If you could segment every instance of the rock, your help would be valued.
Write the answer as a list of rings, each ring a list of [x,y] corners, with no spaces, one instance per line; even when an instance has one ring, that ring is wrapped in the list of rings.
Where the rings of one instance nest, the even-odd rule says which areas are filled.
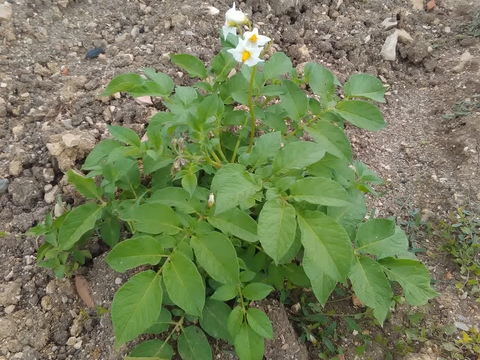
[[[102,47],[99,47],[92,49],[88,51],[86,55],[86,59],[90,59],[97,58],[99,55],[104,53],[105,52],[103,48]]]
[[[0,284],[0,306],[4,307],[10,305],[15,305],[19,302],[20,298],[21,289],[21,285],[20,283],[11,281],[11,282]]]
[[[152,100],[150,96],[142,96],[135,98],[135,102],[141,105],[153,105],[153,104]]]
[[[207,6],[206,10],[208,15],[214,16],[218,14],[219,14],[220,10],[215,7],[211,6]]]
[[[436,4],[434,0],[429,0],[431,1],[428,1],[426,6],[427,10],[428,11],[432,11],[436,6]]]
[[[75,337],[73,336],[71,337],[67,340],[66,345],[71,346],[75,345],[77,343],[78,339]]]
[[[2,118],[6,117],[7,110],[6,109],[6,102],[1,96],[0,98],[0,118]]]
[[[77,134],[68,133],[62,136],[62,140],[66,147],[70,147],[69,148],[78,146],[80,144],[81,140],[81,136]]]
[[[52,182],[54,180],[55,176],[54,170],[51,168],[44,168],[42,171],[43,179],[48,183]]]
[[[412,5],[413,9],[418,10],[423,10],[424,6],[424,1],[422,0],[411,0]]]
[[[44,196],[44,200],[47,204],[51,204],[55,202],[57,194],[58,194],[59,190],[58,185],[55,185],[50,191],[46,192]]]
[[[380,24],[386,29],[384,30],[389,30],[396,27],[398,23],[395,18],[387,18]]]
[[[420,63],[426,58],[429,56],[428,47],[425,41],[416,41],[408,46],[407,51],[407,56],[410,61],[415,64],[419,64]]]
[[[56,157],[60,170],[65,172],[72,168],[75,164],[75,161],[82,159],[95,147],[96,141],[95,137],[88,131],[75,130],[62,135],[58,134],[51,135],[47,144],[46,143],[47,148],[52,155]]]
[[[12,182],[8,187],[8,191],[12,196],[12,200],[15,205],[25,207],[30,207],[35,205],[40,199],[42,195],[41,191],[37,183],[32,179],[23,177],[21,178],[15,178]]]
[[[44,310],[48,311],[52,309],[53,308],[53,304],[50,296],[48,294],[41,299],[41,305]]]
[[[69,0],[57,0],[57,4],[58,4],[64,8],[66,8],[69,2]]]
[[[74,319],[73,324],[70,329],[70,335],[73,337],[77,337],[81,332],[83,328],[83,321],[84,321],[82,317],[78,317]]]
[[[23,165],[21,161],[17,160],[12,160],[9,165],[9,172],[12,176],[16,176],[20,175],[23,169]]]
[[[287,14],[292,15],[296,14],[300,14],[300,10],[306,5],[306,0],[268,0],[267,2],[272,9],[274,15],[278,16]],[[246,2],[246,7],[250,6],[254,3],[257,3],[257,1],[250,0]]]
[[[6,22],[11,20],[12,18],[12,9],[10,5],[8,4],[0,4],[0,23],[5,21]]]
[[[9,182],[9,180],[5,178],[1,178],[3,179],[0,179],[0,194],[2,194],[6,192],[8,188]]]
[[[18,330],[17,331],[17,326],[14,321],[10,319],[10,317],[9,317],[4,316],[0,317],[0,340],[3,340],[7,338],[12,336],[12,334],[16,334]]]
[[[410,35],[408,32],[403,29],[399,29],[397,30],[398,36],[398,41],[399,41],[404,44],[408,44],[407,45],[413,42],[414,40]]]
[[[391,61],[395,61],[396,57],[396,47],[398,39],[398,33],[396,30],[395,32],[387,37],[380,53],[384,60]]]
[[[13,313],[15,309],[15,305],[9,305],[5,307],[4,310],[5,314],[7,314],[7,315],[12,313],[12,311]]]
[[[22,125],[18,125],[12,128],[12,132],[15,138],[18,138],[22,136],[24,132],[24,126]]]
[[[465,51],[461,56],[458,65],[453,68],[453,72],[454,71],[458,73],[462,72],[464,69],[466,64],[473,59],[473,56],[468,52],[470,51]]]

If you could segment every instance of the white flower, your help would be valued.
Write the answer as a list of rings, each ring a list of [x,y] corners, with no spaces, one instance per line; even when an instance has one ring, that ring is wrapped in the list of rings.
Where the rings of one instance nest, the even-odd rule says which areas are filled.
[[[254,47],[248,44],[246,40],[240,38],[238,44],[236,48],[227,50],[228,52],[232,54],[236,61],[244,63],[249,66],[255,66],[260,62],[264,62],[259,57],[261,52],[263,48],[259,47]]]
[[[231,26],[226,22],[224,26],[222,27],[222,31],[224,39],[226,40],[228,35],[231,34],[236,35],[237,33],[237,27],[235,26]]]
[[[235,5],[233,2],[233,6],[227,11],[225,15],[227,24],[232,27],[239,25],[247,24],[248,20],[245,14],[240,10],[236,10]]]
[[[245,32],[244,37],[248,44],[254,47],[258,47],[263,46],[272,40],[269,37],[261,35],[258,34],[258,29],[254,27],[253,31],[249,31]]]

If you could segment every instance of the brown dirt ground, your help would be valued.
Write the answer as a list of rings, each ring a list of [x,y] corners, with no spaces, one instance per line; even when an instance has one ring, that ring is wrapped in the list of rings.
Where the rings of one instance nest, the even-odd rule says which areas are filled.
[[[98,95],[113,76],[151,66],[172,76],[177,84],[188,83],[188,77],[169,62],[168,53],[191,53],[208,62],[219,49],[217,31],[223,24],[223,14],[231,5],[230,1],[170,0],[106,0],[10,0],[4,3],[12,9],[12,18],[0,22],[0,229],[11,234],[0,241],[0,359],[121,359],[128,349],[113,350],[113,333],[108,315],[85,317],[85,306],[79,298],[70,279],[56,281],[50,272],[35,266],[35,256],[39,240],[22,235],[53,209],[56,196],[74,205],[76,199],[62,174],[68,168],[79,164],[96,142],[107,136],[106,124],[121,124],[142,133],[153,109],[136,103],[131,98],[107,99]],[[480,93],[480,38],[467,35],[465,29],[480,10],[478,0],[436,0],[437,6],[432,11],[414,10],[410,0],[337,0],[247,1],[238,5],[262,31],[274,39],[276,49],[287,52],[296,65],[315,60],[330,68],[343,81],[356,71],[377,75],[389,86],[387,102],[382,109],[389,127],[375,134],[349,128],[348,132],[357,156],[387,181],[388,194],[370,202],[380,216],[396,216],[401,222],[409,219],[409,210],[421,209],[434,221],[446,218],[448,213],[462,205],[480,213],[480,108],[466,116],[447,121],[442,116],[453,112],[456,103]],[[480,307],[470,296],[460,297],[455,287],[458,274],[450,259],[439,251],[438,238],[424,236],[416,240],[428,251],[422,257],[436,281],[436,290],[442,294],[420,310],[399,306],[383,329],[366,323],[365,331],[396,339],[395,326],[404,326],[408,314],[417,311],[427,313],[422,326],[430,328],[455,322],[471,325],[480,324]],[[266,359],[318,359],[319,348],[301,346],[285,313],[294,314],[291,304],[261,303],[273,319],[277,339],[267,345]],[[115,291],[126,278],[110,270],[103,260],[102,247],[92,248],[97,256],[81,273],[88,281],[96,304],[108,308]],[[386,37],[395,30],[384,30],[382,20],[402,14],[402,26],[414,39],[410,45],[398,44],[396,61],[384,61],[379,54]],[[372,342],[364,355],[356,358],[355,347],[361,344],[358,335],[344,331],[336,344],[346,349],[345,359],[386,359],[388,347]],[[425,342],[414,342],[416,354],[410,354],[407,359],[439,359],[443,357],[438,339]],[[66,134],[81,136],[82,142],[58,155],[56,148]],[[337,313],[362,312],[347,301],[329,304]],[[105,49],[104,57],[85,59],[87,50],[99,46]],[[472,55],[462,68],[457,68],[461,55],[468,51]],[[232,356],[219,349],[215,358],[226,359]],[[219,15],[209,15],[208,5],[220,9]]]

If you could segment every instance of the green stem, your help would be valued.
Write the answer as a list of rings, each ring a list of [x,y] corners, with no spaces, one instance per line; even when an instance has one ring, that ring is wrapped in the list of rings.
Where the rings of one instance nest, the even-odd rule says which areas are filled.
[[[228,162],[228,161],[224,153],[220,144],[218,145],[217,146],[217,150],[221,157],[224,161]]]
[[[252,66],[252,72],[250,80],[248,96],[248,102],[249,110],[251,118],[251,128],[249,144],[247,151],[248,154],[251,150],[253,146],[255,131],[255,118],[253,102],[252,93],[253,95],[253,87],[256,70],[256,66]]]
[[[237,152],[239,148],[242,138],[243,137],[239,134],[234,150],[232,157],[230,162],[233,163],[235,162],[237,154]],[[248,118],[246,118],[245,123],[244,121],[243,127],[245,127],[248,121]]]

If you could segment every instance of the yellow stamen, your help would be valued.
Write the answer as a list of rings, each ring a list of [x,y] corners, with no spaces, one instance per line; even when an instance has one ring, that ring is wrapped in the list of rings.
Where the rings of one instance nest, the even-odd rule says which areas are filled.
[[[244,51],[242,55],[242,62],[244,62],[248,60],[251,56],[250,52],[249,52],[245,50]]]
[[[250,37],[250,41],[253,43],[255,43],[257,40],[257,36],[258,35],[254,34]]]

